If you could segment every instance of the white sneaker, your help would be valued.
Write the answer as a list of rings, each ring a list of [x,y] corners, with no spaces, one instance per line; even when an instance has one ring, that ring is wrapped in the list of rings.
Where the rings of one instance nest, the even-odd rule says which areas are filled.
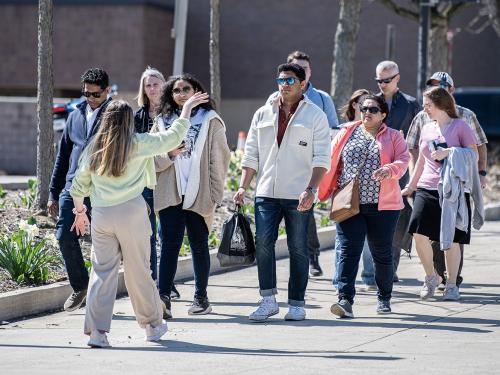
[[[249,315],[249,319],[255,321],[265,321],[271,316],[275,315],[279,313],[279,307],[274,296],[266,296],[260,301],[260,305],[257,310]]]
[[[425,280],[420,293],[420,298],[424,300],[433,297],[435,293],[435,291],[437,287],[441,282],[441,277],[437,275],[430,275],[432,276],[427,276],[426,275]]]
[[[92,348],[106,348],[111,347],[107,339],[106,333],[101,333],[97,330],[91,332],[90,338],[87,344],[89,346]]]
[[[289,305],[289,310],[287,314],[285,316],[285,320],[292,321],[300,321],[305,319],[306,315],[306,313],[304,307],[298,306],[293,306]]]
[[[156,342],[154,341],[159,341],[164,334],[168,331],[167,322],[163,319],[161,324],[155,327],[154,328],[151,324],[147,324],[145,328],[146,334],[145,340],[147,341]]]

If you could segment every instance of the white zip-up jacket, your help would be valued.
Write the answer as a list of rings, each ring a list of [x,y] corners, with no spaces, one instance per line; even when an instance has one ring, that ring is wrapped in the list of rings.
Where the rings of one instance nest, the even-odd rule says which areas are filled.
[[[252,121],[245,145],[245,153],[241,166],[251,168],[257,172],[257,179],[256,196],[262,197],[297,200],[302,192],[306,189],[312,175],[313,168],[318,167],[328,169],[330,161],[330,143],[329,128],[327,118],[323,111],[308,99],[304,98],[299,104],[289,122],[280,146],[278,146],[277,140],[279,109],[279,96],[257,110]]]

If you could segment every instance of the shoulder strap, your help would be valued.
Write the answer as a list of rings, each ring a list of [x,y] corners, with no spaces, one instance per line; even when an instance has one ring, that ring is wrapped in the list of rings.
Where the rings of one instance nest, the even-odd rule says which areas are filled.
[[[365,152],[363,160],[359,167],[357,172],[356,173],[354,177],[354,179],[356,179],[358,178],[360,173],[361,173],[362,168],[363,168],[365,163],[367,159],[368,154],[370,150],[375,141],[375,137],[370,143]]]

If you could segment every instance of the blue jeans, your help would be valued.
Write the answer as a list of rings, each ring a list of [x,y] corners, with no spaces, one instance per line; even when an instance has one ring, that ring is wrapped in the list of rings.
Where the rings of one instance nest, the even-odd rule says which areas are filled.
[[[190,246],[193,264],[195,285],[195,298],[203,298],[207,296],[207,290],[210,267],[210,260],[208,242],[208,230],[205,221],[202,216],[192,211],[184,210],[181,204],[175,206],[171,206],[159,211],[160,234],[161,250],[159,272],[159,294],[170,296],[176,272],[179,253],[184,237],[184,233],[186,228]]]
[[[150,267],[152,274],[153,281],[157,279],[157,262],[156,239],[157,228],[156,221],[156,216],[154,210],[154,199],[153,190],[148,188],[144,188],[142,195],[150,209],[149,214],[149,219],[151,224],[152,234],[150,238],[151,253],[150,256]]]
[[[363,269],[361,272],[361,276],[362,280],[365,285],[375,285],[375,279],[373,259],[368,244],[367,240],[365,239],[362,252]],[[341,250],[339,238],[340,237],[336,236],[335,245],[335,271],[333,279],[333,284],[336,289],[338,289],[338,283],[339,273],[338,273],[341,254]]]
[[[394,269],[392,255],[392,242],[397,221],[399,214],[399,210],[392,211],[379,211],[376,204],[362,204],[360,208],[360,213],[336,225],[341,253],[338,271],[339,275],[338,285],[339,293],[339,299],[347,299],[350,303],[354,303],[355,289],[355,282],[364,242],[366,236],[372,254],[375,266],[375,279],[378,290],[378,299],[383,300],[390,300],[392,292]]]
[[[89,279],[88,272],[86,267],[84,261],[79,241],[80,236],[76,235],[76,232],[70,230],[75,220],[75,216],[72,211],[74,207],[73,200],[68,191],[64,190],[60,195],[59,200],[59,216],[56,227],[56,237],[59,243],[60,250],[64,260],[70,284],[75,292],[86,290],[88,285]],[[85,198],[83,203],[87,206],[89,219],[91,219],[91,206],[89,198]]]
[[[276,262],[275,257],[275,245],[278,235],[279,224],[284,217],[287,236],[287,241],[290,257],[290,274],[288,286],[288,304],[292,306],[304,306],[305,291],[308,283],[308,269],[309,265],[307,243],[307,229],[311,211],[300,212],[297,210],[298,200],[268,198],[264,197],[255,197],[256,248],[256,254],[260,292],[261,296],[269,296],[277,294]]]

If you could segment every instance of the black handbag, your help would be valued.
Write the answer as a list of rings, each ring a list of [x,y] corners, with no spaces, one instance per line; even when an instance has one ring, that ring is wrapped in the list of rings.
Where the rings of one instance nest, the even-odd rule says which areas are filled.
[[[218,250],[217,257],[222,267],[249,265],[253,264],[255,260],[255,245],[250,223],[248,217],[241,212],[241,207],[237,205],[234,213],[224,221],[222,228],[221,241]]]

